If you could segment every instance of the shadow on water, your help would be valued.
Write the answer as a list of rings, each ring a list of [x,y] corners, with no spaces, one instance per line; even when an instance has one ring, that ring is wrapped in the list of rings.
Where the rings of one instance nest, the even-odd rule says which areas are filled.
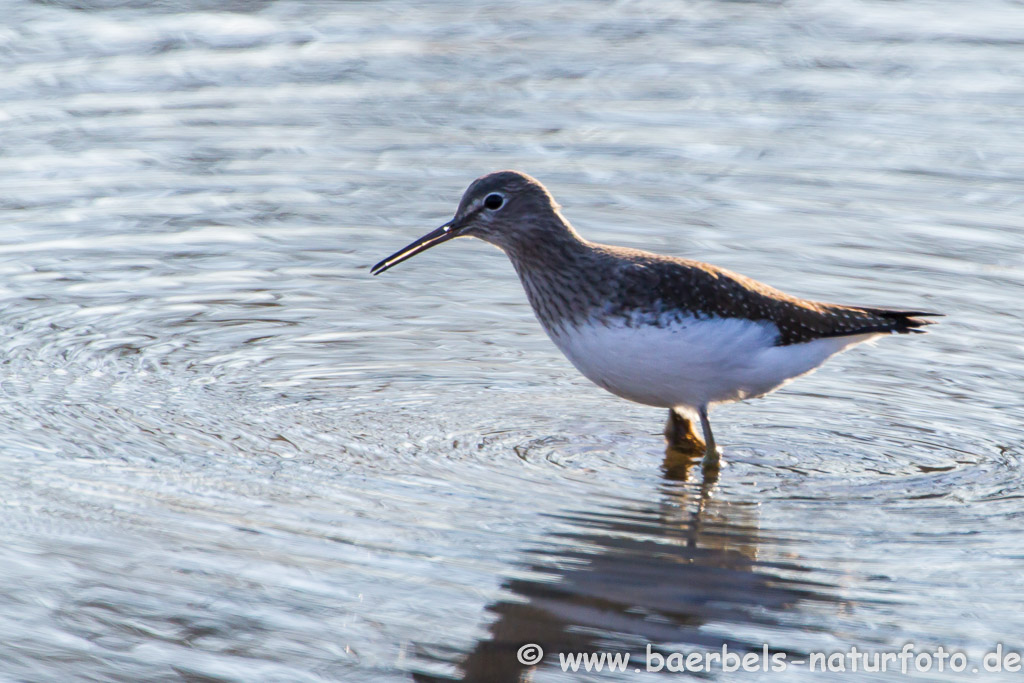
[[[547,547],[530,549],[521,576],[508,579],[502,587],[512,595],[486,607],[495,618],[487,633],[467,654],[426,655],[439,663],[457,662],[460,672],[453,679],[417,672],[417,681],[454,680],[497,683],[529,680],[534,668],[560,669],[559,653],[630,653],[629,671],[646,663],[648,643],[656,653],[720,651],[725,644],[731,652],[762,652],[765,631],[798,621],[803,632],[816,630],[814,624],[794,616],[804,605],[839,603],[834,585],[798,577],[810,570],[794,562],[771,562],[758,560],[765,545],[786,545],[786,539],[761,537],[756,504],[718,498],[717,481],[693,482],[690,474],[699,475],[699,456],[669,448],[662,467],[663,479],[654,502],[635,501],[557,516],[570,529],[551,533]],[[525,644],[540,645],[545,657],[535,666],[523,665],[516,655]],[[742,633],[761,633],[756,642]]]

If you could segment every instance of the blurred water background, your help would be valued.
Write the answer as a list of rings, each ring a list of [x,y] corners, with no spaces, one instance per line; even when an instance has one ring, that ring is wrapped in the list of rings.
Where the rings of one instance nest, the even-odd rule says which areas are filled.
[[[567,675],[555,652],[771,648],[789,653],[946,648],[979,660],[997,644],[1024,650],[1021,301],[1024,296],[1024,5],[1008,1],[551,2],[477,3],[68,0],[3,0],[0,58],[0,679],[14,681],[291,681],[518,680],[531,672],[514,661],[518,645],[533,641],[549,652],[532,681],[635,680],[636,673]],[[941,310],[949,315],[928,337],[900,337],[849,353],[769,399],[718,410],[715,430],[730,465],[712,489],[664,454],[661,412],[621,401],[586,383],[543,335],[503,254],[483,244],[459,240],[373,279],[367,266],[448,219],[470,180],[498,168],[518,168],[544,181],[586,238],[712,261],[800,295],[839,302]],[[796,666],[745,678],[778,681],[816,678]],[[880,674],[846,673],[843,680],[877,680]]]

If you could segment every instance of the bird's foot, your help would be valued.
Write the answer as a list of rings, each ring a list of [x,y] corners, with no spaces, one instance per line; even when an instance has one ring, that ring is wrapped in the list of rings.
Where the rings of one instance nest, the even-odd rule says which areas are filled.
[[[712,444],[706,451],[702,461],[702,471],[705,483],[713,483],[717,481],[723,465],[720,454],[716,447]]]
[[[684,482],[688,481],[691,468],[706,450],[705,442],[695,431],[693,421],[671,410],[665,426],[664,434],[666,441],[666,447],[663,468],[667,479]]]
[[[675,411],[671,409],[664,431],[667,448],[685,454],[698,455],[706,450],[705,442],[696,432],[694,428],[694,422],[688,418],[681,415]]]

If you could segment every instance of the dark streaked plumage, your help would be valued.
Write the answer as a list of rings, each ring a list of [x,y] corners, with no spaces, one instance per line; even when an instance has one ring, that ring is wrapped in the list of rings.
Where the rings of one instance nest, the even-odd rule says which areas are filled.
[[[920,328],[931,323],[916,316],[935,315],[924,312],[846,306],[799,299],[752,279],[709,264],[619,247],[589,244],[584,249],[576,250],[565,244],[549,245],[539,241],[524,249],[513,259],[534,308],[545,325],[556,326],[566,320],[576,323],[594,315],[607,319],[619,316],[629,325],[663,326],[683,316],[714,318],[741,318],[774,323],[778,328],[777,345],[797,344],[820,338],[875,333],[922,332]]]
[[[705,467],[717,467],[717,458],[707,413],[710,405],[768,393],[796,376],[812,371],[831,355],[879,334],[920,332],[934,313],[838,305],[801,299],[741,275],[705,263],[636,250],[592,243],[581,238],[563,217],[556,202],[539,181],[514,171],[502,171],[479,178],[465,192],[453,220],[372,267],[375,275],[420,252],[455,237],[472,236],[490,242],[506,252],[519,275],[535,313],[552,340],[587,377],[612,392],[638,402],[669,407],[674,415],[699,413],[707,444]]]

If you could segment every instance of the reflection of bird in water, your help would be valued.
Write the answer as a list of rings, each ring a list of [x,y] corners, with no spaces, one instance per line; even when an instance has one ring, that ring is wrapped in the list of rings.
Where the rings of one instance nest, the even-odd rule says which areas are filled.
[[[478,178],[466,191],[452,220],[375,265],[372,270],[375,275],[433,246],[463,235],[480,238],[504,250],[518,272],[536,316],[554,343],[586,377],[608,391],[635,402],[670,409],[670,422],[701,421],[706,472],[718,470],[718,458],[708,414],[710,406],[768,394],[798,376],[812,372],[834,354],[884,334],[921,332],[930,313],[837,305],[796,298],[746,277],[709,264],[629,249],[592,243],[580,237],[562,215],[548,190],[533,178],[514,171],[503,171]],[[687,439],[700,441],[689,424]]]
[[[665,481],[656,501],[598,507],[585,512],[573,512],[557,517],[570,529],[552,534],[548,546],[530,549],[527,567],[537,578],[511,578],[502,585],[514,597],[491,604],[487,609],[495,617],[488,634],[457,662],[462,676],[450,680],[418,672],[418,681],[459,680],[475,683],[511,683],[525,680],[531,669],[517,661],[518,649],[528,643],[539,644],[548,657],[539,666],[559,666],[557,653],[631,652],[631,661],[644,665],[646,643],[685,644],[701,651],[721,650],[723,643],[734,651],[761,651],[762,643],[720,634],[732,626],[757,626],[762,632],[797,622],[801,604],[833,601],[826,584],[791,579],[783,575],[798,565],[758,562],[759,539],[755,506],[725,502],[709,495],[714,483],[704,482],[698,486],[687,482],[689,470],[696,466],[701,453],[668,448],[664,464]],[[815,629],[813,622],[800,628]]]

